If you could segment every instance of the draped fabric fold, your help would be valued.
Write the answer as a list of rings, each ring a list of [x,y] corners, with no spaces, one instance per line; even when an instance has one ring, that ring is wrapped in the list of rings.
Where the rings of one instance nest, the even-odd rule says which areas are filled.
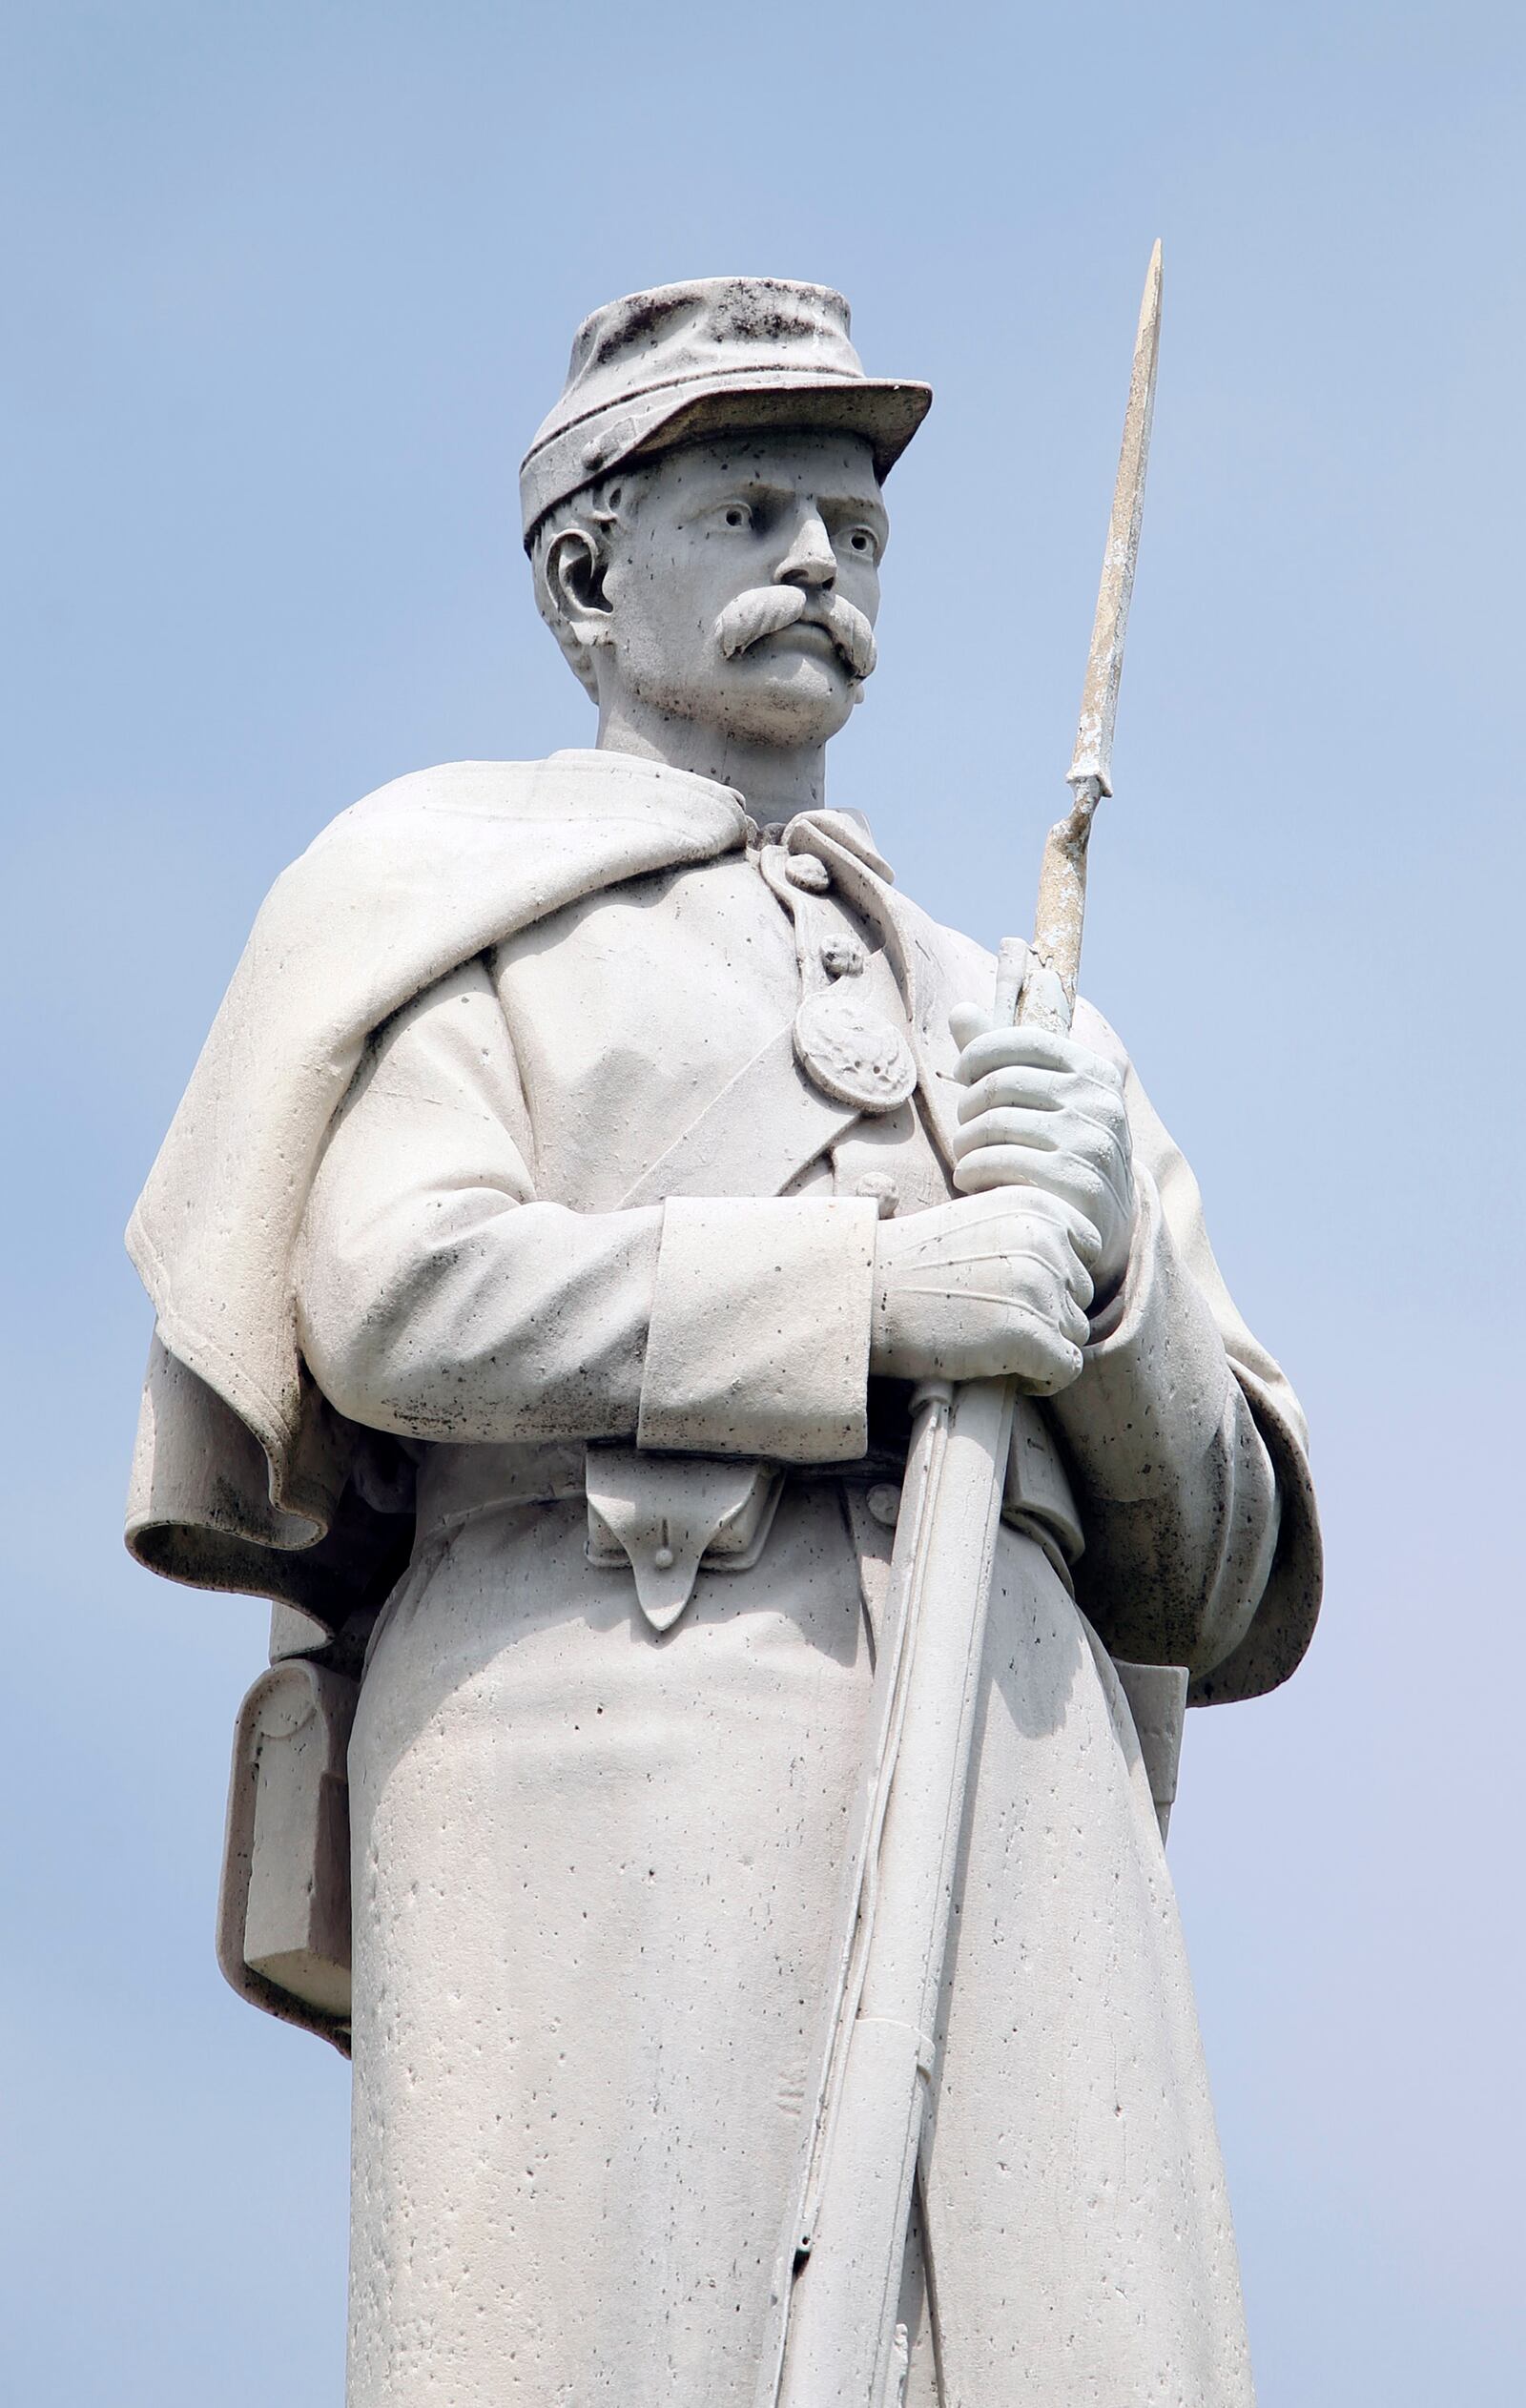
[[[454,763],[400,778],[344,812],[278,880],[261,911],[128,1228],[128,1249],[155,1306],[158,1324],[134,1454],[127,1543],[151,1569],[196,1585],[279,1596],[331,1624],[387,1585],[397,1548],[397,1517],[374,1513],[350,1484],[368,1440],[325,1403],[305,1370],[297,1343],[291,1261],[322,1145],[373,1033],[415,996],[463,962],[584,895],[654,871],[701,863],[743,845],[750,822],[737,796],[709,780],[621,755],[569,751],[540,763]],[[341,1547],[326,1546],[342,1503],[350,1523]]]

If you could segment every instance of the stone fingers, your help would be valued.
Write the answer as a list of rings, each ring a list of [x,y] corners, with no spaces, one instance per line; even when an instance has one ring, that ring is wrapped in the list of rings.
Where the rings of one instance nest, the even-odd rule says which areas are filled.
[[[898,1376],[1017,1376],[1032,1393],[1053,1394],[1077,1375],[1090,1329],[1085,1308],[1094,1295],[1090,1266],[1100,1242],[1094,1225],[1067,1201],[1040,1189],[1008,1186],[883,1225],[877,1254],[878,1304],[874,1356],[876,1368]]]
[[[959,1156],[954,1175],[959,1193],[969,1198],[1005,1187],[1033,1186],[1071,1205],[1098,1233],[1116,1220],[1125,1222],[1131,1213],[1132,1188],[1115,1163],[1041,1142],[1000,1122],[982,1135],[982,1142]]]

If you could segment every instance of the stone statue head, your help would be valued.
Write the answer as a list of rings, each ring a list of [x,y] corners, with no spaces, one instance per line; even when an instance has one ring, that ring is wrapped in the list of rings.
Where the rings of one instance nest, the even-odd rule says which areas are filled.
[[[849,309],[840,296],[817,285],[730,277],[665,287],[606,305],[578,329],[565,392],[535,438],[520,473],[525,532],[540,608],[583,684],[604,710],[624,704],[763,744],[819,745],[844,723],[874,666],[879,561],[888,532],[881,484],[932,401],[925,384],[869,380],[849,339]]]

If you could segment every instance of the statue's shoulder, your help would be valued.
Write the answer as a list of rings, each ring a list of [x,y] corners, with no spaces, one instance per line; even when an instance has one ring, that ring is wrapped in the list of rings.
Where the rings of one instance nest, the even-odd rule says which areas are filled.
[[[459,869],[478,857],[568,852],[643,854],[670,843],[674,855],[723,851],[737,840],[745,816],[737,796],[709,781],[629,756],[569,749],[536,760],[459,760],[408,772],[374,790],[332,819],[282,876],[303,882],[318,868],[329,878],[339,859],[374,875],[407,871],[421,854],[426,862]]]
[[[530,759],[501,761],[463,760],[410,771],[369,792],[337,814],[318,834],[292,868],[331,849],[398,842],[441,817],[465,814],[498,820],[524,816],[536,796],[543,793],[550,761]]]
[[[343,898],[353,908],[406,880],[437,884],[442,876],[467,874],[475,861],[510,855],[525,861],[558,842],[569,817],[575,817],[589,780],[554,754],[546,760],[459,760],[408,772],[363,795],[333,817],[277,878],[260,916],[279,916],[307,902],[320,910]]]
[[[235,986],[263,985],[273,966],[282,977],[322,962],[327,985],[340,978],[378,1020],[426,983],[563,905],[648,871],[707,860],[741,842],[746,816],[735,795],[705,781],[632,759],[571,752],[527,761],[460,761],[414,772],[377,789],[338,815],[278,877],[262,905]]]
[[[537,852],[531,799],[543,784],[545,763],[462,761],[417,770],[385,783],[340,812],[278,876],[258,912],[250,943],[258,953],[267,947],[329,950],[346,928],[437,911],[449,895],[494,864],[500,876],[508,864],[514,883],[530,874]]]

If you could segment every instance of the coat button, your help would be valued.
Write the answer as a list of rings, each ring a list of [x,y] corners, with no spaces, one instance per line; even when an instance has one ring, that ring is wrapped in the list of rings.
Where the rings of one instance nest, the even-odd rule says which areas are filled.
[[[791,853],[784,863],[787,881],[800,891],[819,895],[827,892],[832,884],[831,874],[826,864],[814,854]]]
[[[821,962],[828,974],[834,978],[860,976],[868,963],[866,948],[855,935],[846,931],[831,935],[821,945]]]
[[[876,1202],[880,1219],[885,1221],[896,1216],[899,1202],[898,1183],[891,1174],[884,1172],[869,1172],[856,1180],[854,1192],[856,1197]]]
[[[897,1520],[901,1497],[900,1486],[888,1483],[873,1485],[867,1492],[866,1503],[872,1518],[882,1527],[894,1529]]]

